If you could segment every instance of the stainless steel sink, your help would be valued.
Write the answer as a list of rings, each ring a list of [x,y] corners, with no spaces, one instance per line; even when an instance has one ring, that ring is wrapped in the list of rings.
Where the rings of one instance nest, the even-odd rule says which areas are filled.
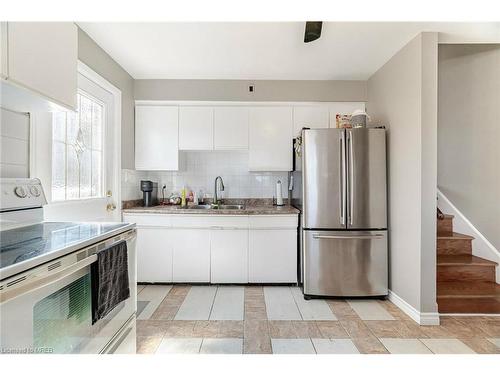
[[[192,205],[187,207],[189,209],[210,209],[213,207],[210,205]]]

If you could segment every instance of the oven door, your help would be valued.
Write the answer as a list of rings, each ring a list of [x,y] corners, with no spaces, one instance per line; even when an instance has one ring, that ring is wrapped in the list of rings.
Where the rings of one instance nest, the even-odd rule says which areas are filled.
[[[10,292],[7,283],[3,284],[2,297],[0,307],[0,349],[2,353],[102,353],[134,314],[136,297],[135,231],[130,231],[125,234],[105,241],[53,261],[12,278],[15,286]],[[129,266],[129,280],[131,297],[117,306],[103,319],[92,325],[91,265],[97,260],[95,250],[123,239],[127,240]],[[82,254],[91,254],[83,258]]]

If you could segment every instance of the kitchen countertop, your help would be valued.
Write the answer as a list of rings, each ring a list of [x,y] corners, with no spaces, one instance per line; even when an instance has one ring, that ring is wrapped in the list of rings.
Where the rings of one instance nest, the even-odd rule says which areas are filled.
[[[122,213],[129,214],[173,214],[202,215],[293,215],[299,214],[299,210],[291,206],[286,205],[284,206],[260,205],[249,205],[247,204],[244,209],[190,209],[182,208],[179,206],[161,205],[149,207],[135,207],[124,209]]]

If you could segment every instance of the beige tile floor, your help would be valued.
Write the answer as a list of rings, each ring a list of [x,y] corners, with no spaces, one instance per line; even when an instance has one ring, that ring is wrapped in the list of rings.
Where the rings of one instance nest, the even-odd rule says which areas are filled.
[[[233,354],[355,354],[359,353],[380,354],[466,354],[471,353],[500,354],[500,317],[441,317],[441,326],[420,326],[388,300],[351,300],[331,299],[306,301],[302,299],[298,288],[290,287],[233,286],[139,285],[138,292],[137,348],[137,353],[162,354],[172,353]]]

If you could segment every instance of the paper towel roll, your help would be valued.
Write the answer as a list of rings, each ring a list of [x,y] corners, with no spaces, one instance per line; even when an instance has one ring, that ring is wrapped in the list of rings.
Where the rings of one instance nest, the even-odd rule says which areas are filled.
[[[279,206],[283,206],[282,189],[282,184],[280,180],[278,180],[276,184],[276,205]]]

